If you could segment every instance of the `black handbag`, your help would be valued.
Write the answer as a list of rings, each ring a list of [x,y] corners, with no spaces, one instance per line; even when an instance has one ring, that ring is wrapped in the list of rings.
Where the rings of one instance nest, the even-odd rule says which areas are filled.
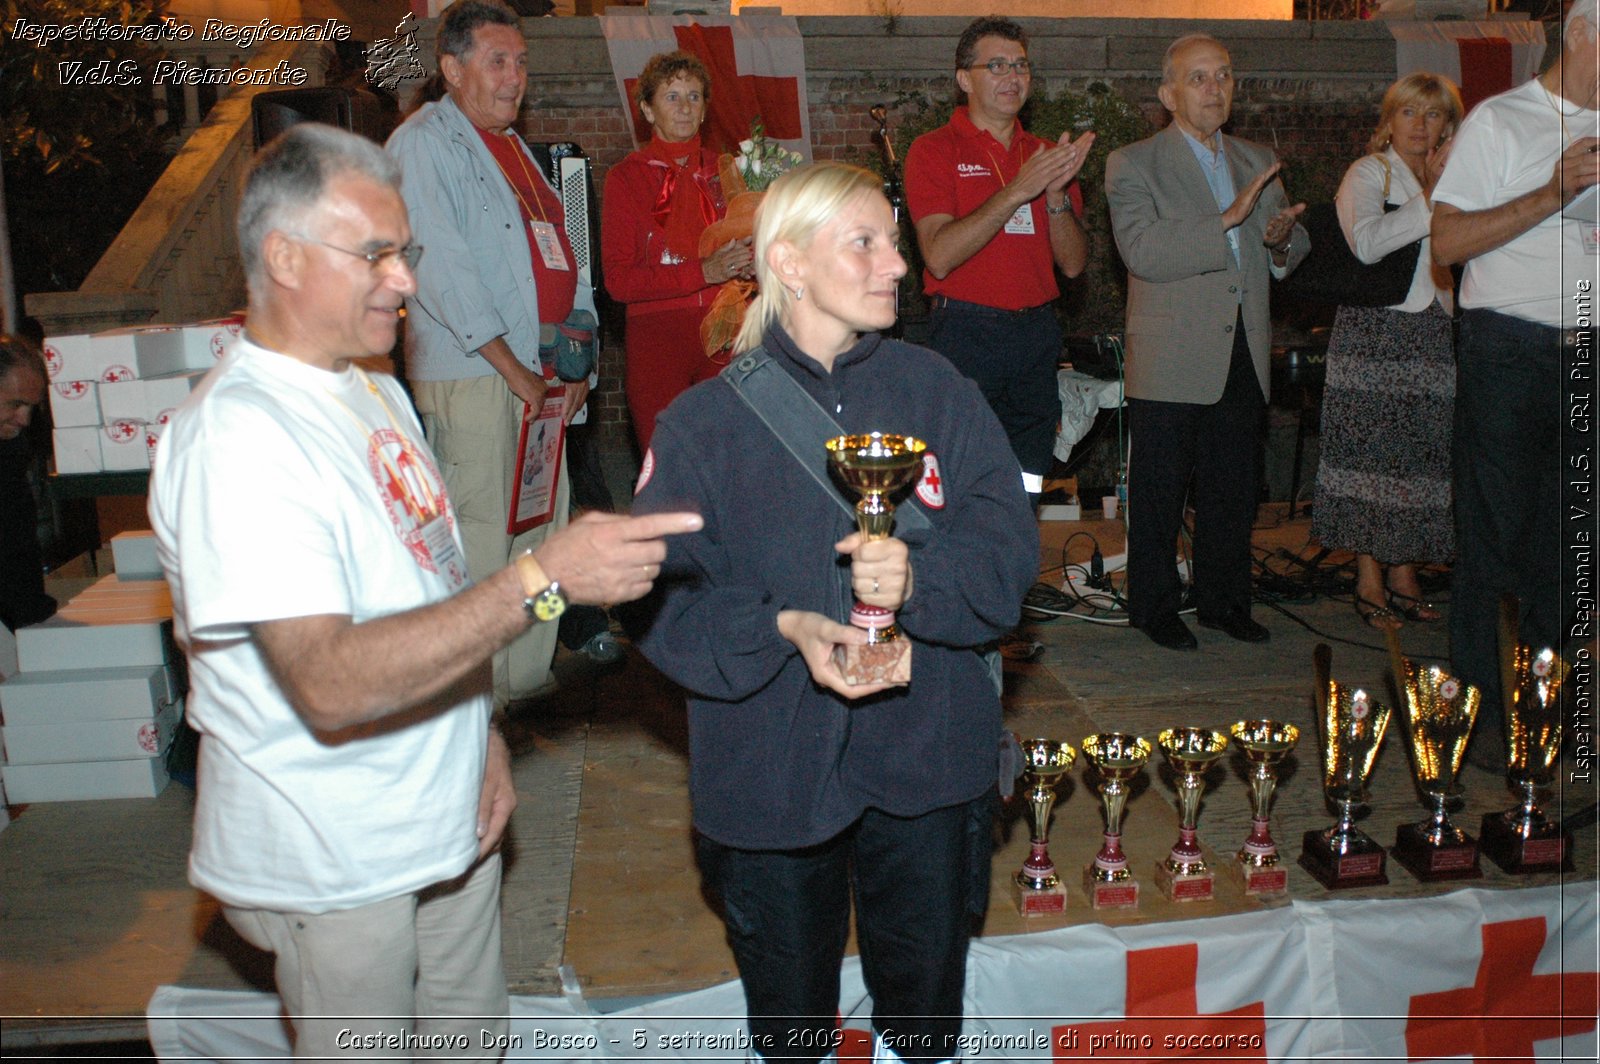
[[[1376,263],[1366,264],[1357,259],[1344,235],[1333,203],[1308,206],[1300,221],[1310,236],[1311,250],[1293,273],[1277,284],[1279,292],[1292,298],[1343,306],[1387,307],[1402,303],[1410,291],[1421,249],[1421,239],[1392,252]],[[1388,203],[1390,171],[1387,159],[1380,156],[1385,166],[1384,209],[1386,213],[1398,209],[1399,205]]]

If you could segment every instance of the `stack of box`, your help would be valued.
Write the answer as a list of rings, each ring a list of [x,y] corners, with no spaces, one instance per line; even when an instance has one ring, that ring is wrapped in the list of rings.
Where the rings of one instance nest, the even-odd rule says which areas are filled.
[[[242,319],[234,317],[186,325],[138,326],[82,335],[47,338],[44,351],[50,378],[50,395],[57,473],[69,474],[148,469],[170,413],[188,395],[223,352],[228,341],[242,332]]]
[[[182,717],[184,678],[182,657],[172,641],[170,593],[164,579],[135,579],[150,574],[154,561],[154,538],[147,533],[121,535],[112,541],[119,574],[105,577],[63,605],[55,618],[16,632],[20,672],[0,684],[0,740],[5,751],[4,786],[7,802],[16,803],[154,796],[168,783],[166,756]]]

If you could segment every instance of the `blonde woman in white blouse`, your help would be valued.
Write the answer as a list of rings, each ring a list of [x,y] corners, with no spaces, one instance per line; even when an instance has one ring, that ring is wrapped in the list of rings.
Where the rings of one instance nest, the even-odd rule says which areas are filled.
[[[1335,200],[1342,228],[1356,258],[1370,264],[1420,239],[1421,247],[1410,289],[1402,302],[1386,308],[1339,307],[1330,341],[1322,416],[1322,447],[1313,512],[1313,533],[1324,545],[1357,553],[1356,611],[1373,628],[1398,628],[1404,621],[1431,622],[1442,616],[1422,595],[1416,565],[1449,561],[1454,549],[1450,485],[1451,424],[1454,393],[1454,365],[1451,330],[1452,282],[1448,271],[1434,265],[1428,239],[1432,215],[1431,192],[1441,173],[1463,111],[1458,89],[1447,77],[1415,72],[1388,88],[1368,153],[1348,169]]]

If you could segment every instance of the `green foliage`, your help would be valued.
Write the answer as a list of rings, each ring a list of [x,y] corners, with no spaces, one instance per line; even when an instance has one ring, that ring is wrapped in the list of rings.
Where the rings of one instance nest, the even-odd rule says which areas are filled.
[[[1104,191],[1105,160],[1111,151],[1151,135],[1154,131],[1142,113],[1102,81],[1092,81],[1082,90],[1066,88],[1053,95],[1039,94],[1032,98],[1022,114],[1025,127],[1036,135],[1052,141],[1069,128],[1075,136],[1091,128],[1097,136],[1078,178],[1085,200],[1085,227],[1091,241],[1090,262],[1083,275],[1063,284],[1064,295],[1057,307],[1067,333],[1086,334],[1122,329],[1126,288],[1125,271],[1115,250]],[[955,108],[953,99],[933,99],[922,93],[900,93],[891,106],[897,118],[891,133],[897,158],[902,159],[915,138],[946,123]],[[906,278],[908,302],[920,303],[921,257],[908,222],[904,246],[912,268]],[[881,173],[886,169],[880,153],[865,153],[859,161]]]
[[[161,52],[146,44],[120,41],[56,40],[44,45],[16,39],[13,31],[19,18],[35,25],[78,25],[83,19],[102,18],[115,25],[147,25],[159,22],[166,0],[0,0],[0,164],[4,165],[6,204],[19,291],[75,290],[158,177],[169,159],[161,129],[156,128],[150,75]],[[141,84],[63,85],[61,63],[81,63],[80,71],[93,70],[106,60],[105,73],[136,69]]]

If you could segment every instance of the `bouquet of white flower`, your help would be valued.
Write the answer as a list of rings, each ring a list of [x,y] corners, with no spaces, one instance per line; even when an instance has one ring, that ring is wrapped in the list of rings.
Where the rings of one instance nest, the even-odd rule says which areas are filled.
[[[750,138],[740,142],[739,154],[733,161],[748,191],[763,191],[779,176],[803,162],[803,158],[799,153],[786,149],[766,137],[762,120],[758,117],[752,121]]]

